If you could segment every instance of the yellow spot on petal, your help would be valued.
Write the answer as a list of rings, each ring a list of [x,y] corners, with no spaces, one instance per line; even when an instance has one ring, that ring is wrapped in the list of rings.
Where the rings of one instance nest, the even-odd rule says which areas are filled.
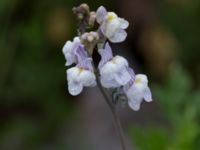
[[[116,58],[114,58],[116,57],[112,58],[111,62],[114,64],[116,64]]]
[[[114,13],[110,12],[107,14],[107,19],[109,22],[114,21],[112,20],[116,18],[116,15]]]
[[[136,79],[135,82],[135,84],[140,84],[142,82],[141,79]]]
[[[83,68],[79,68],[79,74],[78,72],[79,76],[83,71],[84,73],[84,69]]]

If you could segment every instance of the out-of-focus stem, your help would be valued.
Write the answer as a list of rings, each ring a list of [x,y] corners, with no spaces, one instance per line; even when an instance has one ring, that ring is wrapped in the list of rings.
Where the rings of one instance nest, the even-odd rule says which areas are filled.
[[[105,100],[111,111],[114,121],[115,129],[116,127],[116,132],[117,132],[120,139],[120,143],[121,143],[122,150],[126,150],[125,138],[124,137],[123,132],[120,121],[118,117],[116,112],[115,107],[112,103],[109,97],[102,86],[99,79],[99,74],[97,70],[96,71],[95,67],[93,63],[93,67],[95,70],[96,77],[97,83],[97,85]]]

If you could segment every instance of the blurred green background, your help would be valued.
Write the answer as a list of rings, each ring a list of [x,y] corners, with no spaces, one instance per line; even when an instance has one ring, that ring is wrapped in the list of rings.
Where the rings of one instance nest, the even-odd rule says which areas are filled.
[[[37,0],[28,1],[22,0],[0,0],[0,119],[0,150],[65,150],[102,149],[100,145],[104,145],[100,139],[92,148],[87,140],[88,135],[82,135],[82,128],[76,125],[81,125],[82,121],[79,117],[85,111],[90,110],[93,105],[87,107],[81,103],[85,96],[81,95],[77,97],[73,97],[69,95],[67,90],[65,61],[62,51],[62,47],[67,40],[71,40],[76,34],[77,22],[71,10],[73,6],[77,6],[84,2],[77,0],[45,0],[41,1]],[[112,45],[119,51],[113,52],[127,57],[131,65],[135,70],[136,73],[144,73],[148,75],[153,95],[154,102],[149,104],[143,104],[141,111],[137,112],[130,111],[121,116],[122,122],[126,135],[130,142],[130,149],[145,150],[200,150],[200,89],[199,85],[200,81],[200,0],[162,0],[158,1],[154,0],[123,0],[97,1],[87,0],[83,3],[88,3],[91,9],[95,11],[100,5],[104,5],[109,11],[115,11],[120,16],[127,19],[130,23],[128,30],[128,39],[123,43]],[[89,98],[91,101],[95,96],[96,89],[93,91],[84,91],[86,95],[92,92],[94,96]],[[93,128],[99,131],[99,127],[92,124]],[[112,150],[111,146],[103,149],[106,150]],[[84,108],[80,113],[79,108]],[[91,131],[96,136],[97,132]],[[130,108],[126,107],[122,112]],[[91,118],[88,122],[92,122]],[[105,119],[105,122],[110,121]]]

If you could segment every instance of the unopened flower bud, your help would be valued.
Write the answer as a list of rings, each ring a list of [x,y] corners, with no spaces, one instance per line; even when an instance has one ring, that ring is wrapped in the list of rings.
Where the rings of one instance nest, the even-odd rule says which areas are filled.
[[[82,43],[91,43],[95,42],[95,43],[99,40],[99,36],[97,32],[88,32],[84,33],[81,37],[81,39]]]
[[[93,52],[94,47],[97,43],[99,39],[99,36],[97,32],[88,32],[84,33],[81,37],[81,41],[85,46],[89,53],[92,54]]]
[[[89,22],[88,22],[90,27],[93,27],[96,19],[96,12],[90,12]]]
[[[89,6],[86,4],[81,4],[80,6],[76,7],[75,7],[71,10],[75,13],[73,14],[79,15],[77,14],[82,14],[84,16],[89,16],[89,11],[90,13]]]
[[[80,5],[79,8],[79,9],[89,13],[90,9],[88,5],[84,3]]]
[[[92,41],[93,43],[94,37],[92,35],[88,35],[87,37],[87,41],[91,43]]]

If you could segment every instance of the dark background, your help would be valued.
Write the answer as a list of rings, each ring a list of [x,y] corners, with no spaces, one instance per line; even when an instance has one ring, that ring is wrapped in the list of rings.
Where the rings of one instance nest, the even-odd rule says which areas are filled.
[[[84,89],[83,93],[75,98],[69,95],[67,89],[65,60],[62,51],[62,47],[67,40],[72,40],[76,34],[77,22],[71,10],[73,6],[77,6],[84,2],[76,0],[59,0],[55,1],[51,0],[34,0],[30,1],[22,0],[0,0],[0,150],[7,150],[82,150],[86,149],[93,150],[120,150],[118,139],[115,133],[110,112],[97,88],[90,88]],[[150,103],[143,103],[140,112],[135,112],[126,106],[123,107],[119,106],[119,113],[126,136],[129,149],[148,150],[200,150],[199,118],[200,114],[200,89],[199,89],[200,77],[200,0],[116,0],[103,1],[86,0],[91,9],[95,11],[99,6],[103,5],[110,11],[115,11],[119,16],[128,20],[130,24],[127,30],[128,36],[124,43],[112,44],[115,53],[123,56],[127,58],[134,69],[136,73],[144,73],[148,75],[149,80],[149,84],[152,90],[154,102]]]

